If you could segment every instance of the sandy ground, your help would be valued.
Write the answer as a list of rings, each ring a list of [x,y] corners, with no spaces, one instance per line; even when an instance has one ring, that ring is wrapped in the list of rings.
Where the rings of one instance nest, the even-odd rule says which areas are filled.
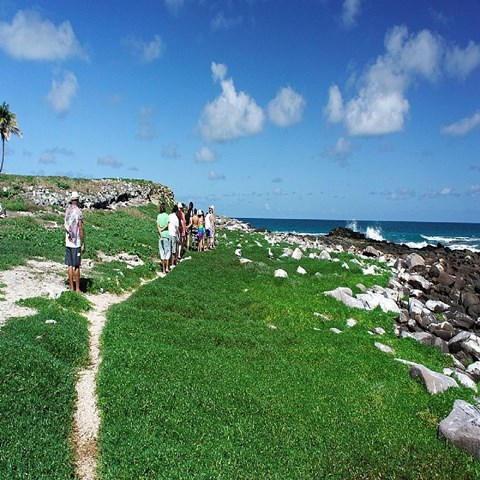
[[[59,294],[67,289],[65,283],[67,272],[65,266],[57,262],[41,260],[29,260],[26,265],[16,267],[10,270],[0,271],[0,284],[5,285],[0,287],[0,295],[4,300],[0,300],[0,326],[4,323],[7,318],[34,314],[35,310],[17,305],[14,303],[21,299],[40,296],[47,296],[51,298],[56,298]]]

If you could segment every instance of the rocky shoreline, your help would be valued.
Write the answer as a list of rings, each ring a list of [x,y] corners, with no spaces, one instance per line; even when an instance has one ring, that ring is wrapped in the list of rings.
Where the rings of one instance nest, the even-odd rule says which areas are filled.
[[[361,258],[375,259],[378,263],[373,266],[380,270],[383,264],[391,270],[392,275],[387,288],[378,287],[354,296],[348,289],[334,293],[337,298],[350,306],[369,309],[379,307],[398,313],[394,327],[397,336],[413,338],[421,343],[434,346],[454,358],[455,366],[475,381],[480,381],[480,254],[466,250],[450,250],[440,245],[414,249],[407,246],[369,239],[360,233],[341,227],[335,229],[325,236],[314,236],[285,233],[275,233],[257,230],[246,223],[233,219],[222,217],[218,219],[220,228],[250,232],[262,232],[271,243],[285,242],[297,246],[301,252],[311,248],[322,250],[318,258],[331,259],[330,253],[347,251]],[[366,267],[364,273],[375,273],[375,269]]]

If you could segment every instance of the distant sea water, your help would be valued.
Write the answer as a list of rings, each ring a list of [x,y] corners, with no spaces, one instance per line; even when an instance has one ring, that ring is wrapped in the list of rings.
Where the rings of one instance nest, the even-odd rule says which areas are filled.
[[[450,223],[428,222],[385,221],[343,220],[324,220],[290,219],[242,218],[242,220],[259,229],[265,229],[276,232],[288,232],[300,234],[325,235],[336,227],[346,227],[365,234],[368,238],[406,244],[412,248],[422,248],[428,245],[435,245],[439,243],[453,250],[464,249],[480,252],[480,223]]]

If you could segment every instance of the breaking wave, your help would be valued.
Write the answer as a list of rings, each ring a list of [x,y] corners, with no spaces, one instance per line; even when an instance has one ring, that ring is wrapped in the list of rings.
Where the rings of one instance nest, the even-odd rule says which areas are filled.
[[[385,241],[385,239],[382,234],[382,231],[380,227],[376,227],[368,226],[365,233],[366,237],[373,240],[384,241]]]

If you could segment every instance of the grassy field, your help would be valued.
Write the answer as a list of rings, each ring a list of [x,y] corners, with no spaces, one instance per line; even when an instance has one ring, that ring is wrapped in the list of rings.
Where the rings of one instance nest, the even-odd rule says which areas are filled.
[[[78,368],[86,362],[88,347],[87,320],[77,312],[88,309],[87,300],[66,292],[56,301],[37,298],[22,303],[38,308],[38,313],[33,316],[9,320],[0,331],[0,478],[5,480],[22,479],[65,479],[74,478],[73,453],[70,441],[72,428],[76,375]]]
[[[155,262],[158,260],[158,243],[154,220],[157,208],[153,204],[143,207],[133,208],[115,212],[105,211],[85,211],[86,252],[83,258],[97,260],[99,251],[112,256],[121,252],[136,254],[146,263],[142,266],[129,269],[126,264],[120,262],[98,263],[93,270],[87,284],[87,291],[94,293],[102,289],[106,291],[118,292],[138,286],[141,278],[150,278],[154,276],[157,266]],[[0,270],[23,264],[26,260],[37,257],[63,262],[64,252],[63,214],[47,213],[37,213],[33,216],[13,217],[2,220],[0,231]],[[48,227],[48,222],[56,221],[60,228],[54,229]]]
[[[473,399],[465,388],[431,397],[418,382],[409,379],[408,368],[374,347],[375,339],[393,347],[401,358],[417,361],[438,371],[450,361],[436,350],[392,336],[392,317],[379,311],[353,311],[321,293],[339,285],[353,287],[359,280],[367,285],[386,283],[387,276],[363,276],[353,263],[349,272],[337,263],[305,259],[299,263],[309,272],[304,277],[295,273],[298,262],[291,259],[269,260],[265,248],[256,247],[250,236],[230,232],[228,246],[224,241],[216,251],[194,256],[166,277],[141,288],[127,301],[110,309],[103,337],[103,360],[98,383],[103,422],[100,439],[100,479],[305,479],[309,478],[364,479],[461,479],[480,478],[479,463],[437,437],[437,423],[448,414],[455,398]],[[233,252],[240,240],[243,254],[255,262],[241,266]],[[380,325],[388,332],[382,338],[369,336],[367,330]],[[280,267],[288,271],[289,279],[273,279],[273,270]],[[359,323],[351,329],[345,327],[346,319],[353,316]],[[314,315],[318,311],[332,318],[328,321]],[[332,326],[344,331],[338,335],[329,331]]]

